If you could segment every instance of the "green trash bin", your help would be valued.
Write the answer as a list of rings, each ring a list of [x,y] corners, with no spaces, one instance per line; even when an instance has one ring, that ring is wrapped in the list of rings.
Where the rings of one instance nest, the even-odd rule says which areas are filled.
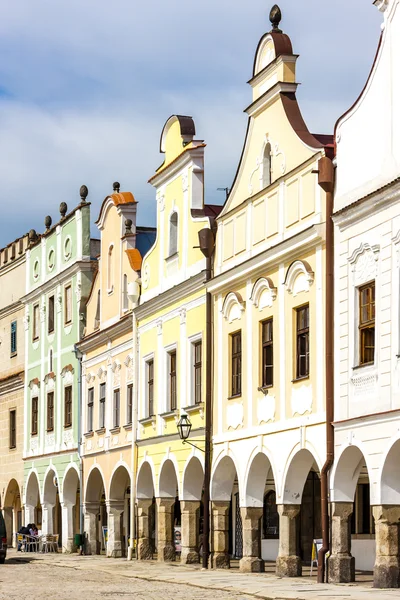
[[[78,533],[74,535],[74,544],[76,547],[80,547],[82,544],[82,534]]]

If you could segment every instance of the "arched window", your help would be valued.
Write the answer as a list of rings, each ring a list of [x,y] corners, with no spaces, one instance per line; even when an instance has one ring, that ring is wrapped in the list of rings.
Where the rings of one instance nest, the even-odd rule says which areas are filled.
[[[263,161],[263,188],[264,188],[268,187],[271,183],[271,144],[267,143],[264,150]]]
[[[94,325],[94,329],[98,329],[100,325],[100,314],[101,296],[101,292],[102,291],[98,290],[97,303],[95,319]]]
[[[128,279],[126,274],[124,274],[123,276],[123,280],[122,299],[122,306],[123,310],[127,310],[128,308]]]
[[[107,289],[109,293],[113,291],[114,285],[114,254],[113,249],[114,251],[114,245],[110,245],[108,253],[107,277]]]
[[[170,218],[169,244],[169,256],[172,256],[178,252],[178,216],[177,212],[173,212]]]
[[[275,539],[279,538],[279,515],[277,510],[276,499],[276,494],[274,490],[271,490],[266,493],[264,497],[263,510],[263,539]]]

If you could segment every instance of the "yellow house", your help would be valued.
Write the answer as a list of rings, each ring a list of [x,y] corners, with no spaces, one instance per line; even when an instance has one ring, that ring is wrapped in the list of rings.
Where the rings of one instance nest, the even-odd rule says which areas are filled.
[[[204,205],[203,171],[204,167],[204,142],[195,140],[195,126],[191,117],[171,116],[162,130],[160,151],[164,154],[164,162],[149,181],[156,188],[157,210],[157,237],[153,247],[143,259],[142,272],[142,293],[139,306],[135,311],[138,336],[138,463],[137,486],[138,524],[138,559],[150,559],[156,551],[160,561],[175,560],[176,550],[181,550],[181,562],[199,562],[199,537],[202,531],[202,505],[204,456],[205,394],[205,367],[206,293],[204,284],[206,261],[199,247],[199,231],[210,227],[220,208]],[[191,438],[199,448],[183,444],[178,435],[177,424],[181,414],[187,414],[192,424]]]
[[[101,236],[97,271],[87,305],[87,320],[84,338],[78,345],[82,358],[82,460],[84,499],[84,529],[86,533],[86,552],[94,554],[104,552],[109,556],[117,557],[126,555],[129,544],[131,518],[130,495],[131,487],[133,426],[134,408],[134,381],[132,319],[133,303],[137,301],[139,286],[137,282],[141,266],[141,254],[138,248],[146,251],[154,238],[154,229],[136,227],[137,202],[131,192],[120,192],[117,181],[114,185],[114,193],[106,197],[102,205],[97,223]]]
[[[295,70],[297,59],[288,36],[279,29],[280,11],[276,5],[270,15],[272,30],[261,38],[255,56],[253,73],[249,83],[252,90],[252,102],[246,109],[249,119],[242,155],[230,194],[217,220],[218,225],[214,277],[208,286],[214,301],[213,465],[211,479],[212,521],[212,565],[227,569],[231,557],[239,558],[242,571],[264,571],[264,560],[277,560],[277,573],[281,576],[300,576],[302,560],[310,560],[313,540],[321,537],[321,472],[327,456],[326,429],[325,312],[328,238],[331,230],[331,187],[333,172],[331,160],[332,142],[331,137],[310,134],[303,120],[297,103]]]

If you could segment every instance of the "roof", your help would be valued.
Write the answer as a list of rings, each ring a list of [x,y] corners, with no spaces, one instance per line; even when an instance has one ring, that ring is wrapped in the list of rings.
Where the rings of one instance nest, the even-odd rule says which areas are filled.
[[[152,228],[148,227],[149,228],[136,227],[136,247],[140,253],[142,257],[146,255],[150,248],[154,245],[156,238],[156,228]]]
[[[132,193],[130,192],[117,192],[119,193],[114,193],[109,196],[112,199],[115,206],[126,204],[136,203],[136,201]]]
[[[132,248],[134,249],[128,249],[127,248],[126,253],[128,257],[131,268],[135,271],[139,271],[141,269],[142,261],[142,257],[138,249],[136,248]]]

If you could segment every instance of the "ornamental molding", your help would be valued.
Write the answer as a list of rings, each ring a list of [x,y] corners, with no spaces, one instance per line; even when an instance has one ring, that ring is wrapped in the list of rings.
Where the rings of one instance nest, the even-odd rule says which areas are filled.
[[[107,369],[102,366],[100,366],[97,372],[97,376],[99,380],[103,381],[106,379],[107,373]]]
[[[276,405],[275,396],[269,395],[263,396],[258,399],[257,408],[257,416],[258,424],[267,423],[275,420]]]
[[[181,308],[179,312],[180,318],[180,323],[181,325],[185,325],[186,323],[186,319],[187,313],[186,308]]]
[[[308,263],[304,260],[296,260],[288,268],[284,282],[288,293],[294,296],[302,292],[308,292],[314,281],[314,273]]]
[[[39,390],[40,386],[40,382],[38,378],[34,378],[29,382],[28,386],[31,390],[32,392],[35,391]]]
[[[361,397],[363,398],[372,396],[370,395],[375,395],[377,387],[378,377],[377,371],[375,367],[371,368],[357,370],[351,378],[351,382],[353,387],[353,393],[355,397]]]
[[[273,303],[277,296],[277,288],[273,284],[272,280],[268,277],[262,277],[257,280],[254,285],[252,289],[250,300],[254,305],[257,309],[258,307],[260,311],[266,307],[271,307]]]
[[[40,321],[43,323],[45,321],[46,315],[46,306],[44,305],[42,306],[41,306],[39,311],[40,313]]]
[[[231,292],[225,297],[221,311],[225,319],[231,324],[234,320],[240,320],[245,309],[245,303],[239,293]]]
[[[299,415],[303,415],[312,411],[312,404],[313,400],[312,387],[311,385],[302,385],[299,387],[292,387],[291,401],[292,415],[298,414]]]
[[[62,309],[62,295],[60,294],[58,294],[56,300],[56,309],[57,313],[60,313]]]
[[[133,356],[130,354],[128,354],[124,362],[125,366],[128,367],[133,364]]]
[[[242,403],[229,403],[228,405],[226,414],[227,418],[227,425],[228,429],[237,429],[243,426],[244,416],[244,409]]]
[[[182,192],[184,193],[188,191],[188,171],[186,170],[182,175]]]
[[[367,243],[361,243],[359,247],[354,250],[352,254],[348,257],[348,261],[352,266],[352,271],[355,284],[360,284],[375,279],[377,275],[377,269],[380,250],[380,245],[371,245]]]
[[[23,318],[23,320],[24,330],[27,331],[29,330],[30,317],[29,315],[25,315]]]
[[[91,373],[87,373],[85,376],[87,384],[89,384],[95,381],[95,375]]]
[[[389,5],[389,0],[375,0],[373,3],[378,9],[380,12],[384,13],[387,9]]]
[[[56,377],[54,372],[49,372],[51,373],[46,374],[44,378],[44,382],[48,387],[49,388],[54,388],[54,384]]]

